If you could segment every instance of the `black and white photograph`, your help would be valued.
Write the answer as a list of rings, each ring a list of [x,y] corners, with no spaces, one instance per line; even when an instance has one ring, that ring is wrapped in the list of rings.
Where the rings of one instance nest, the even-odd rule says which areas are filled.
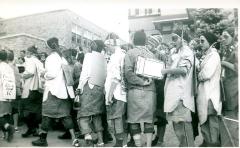
[[[208,2],[205,0],[199,1],[200,5],[193,2],[184,4],[180,2],[140,1],[123,1],[69,0],[0,0],[0,147],[239,147],[239,141],[238,50],[239,12],[237,0],[224,1],[227,5]]]

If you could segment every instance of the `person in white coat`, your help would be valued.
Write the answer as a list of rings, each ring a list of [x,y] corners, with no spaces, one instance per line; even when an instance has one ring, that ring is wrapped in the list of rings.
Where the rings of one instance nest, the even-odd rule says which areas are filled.
[[[200,44],[201,48],[204,52],[204,53],[201,60],[198,76],[199,83],[198,90],[197,105],[199,120],[203,137],[203,144],[200,146],[220,146],[219,119],[218,115],[221,115],[222,105],[222,103],[220,97],[220,82],[221,68],[221,64],[220,57],[217,51],[213,46],[216,41],[217,43],[217,38],[214,34],[207,32],[200,36]]]
[[[66,77],[64,77],[63,65],[67,65],[67,61],[61,56],[61,50],[58,43],[58,39],[54,37],[50,38],[47,42],[48,46],[50,47],[52,52],[51,53],[47,58],[45,62],[45,73],[41,73],[43,74],[46,81],[45,82],[45,87],[43,96],[42,111],[42,121],[41,126],[40,139],[33,141],[32,140],[32,145],[35,146],[48,146],[47,139],[47,135],[51,121],[51,120],[56,119],[60,119],[63,123],[64,127],[70,131],[72,137],[73,143],[76,141],[73,127],[73,123],[72,119],[70,115],[71,106],[71,102],[67,99],[71,98],[75,98],[74,94],[73,87],[68,85],[67,82]]]
[[[7,132],[7,136],[6,138],[8,142],[11,142],[13,138],[14,131],[14,127],[10,124],[10,116],[12,111],[11,100],[14,100],[16,97],[16,89],[15,80],[14,71],[11,67],[11,66],[7,64],[7,51],[3,49],[2,51],[0,48],[0,129],[5,132]]]
[[[27,126],[27,131],[21,135],[23,136],[21,137],[25,138],[29,137],[31,135],[38,136],[37,132],[38,126],[41,121],[41,117],[42,99],[42,92],[39,91],[40,85],[40,72],[44,70],[43,65],[40,61],[36,56],[38,54],[37,51],[38,49],[34,46],[32,46],[27,49],[25,60],[26,58],[25,66],[25,70],[22,77],[23,77],[24,82],[23,87],[22,99],[21,108],[23,110],[25,122]]]

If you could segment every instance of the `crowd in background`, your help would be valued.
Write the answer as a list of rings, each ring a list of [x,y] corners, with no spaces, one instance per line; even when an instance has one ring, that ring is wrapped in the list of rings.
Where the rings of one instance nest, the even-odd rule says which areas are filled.
[[[201,146],[234,146],[229,144],[238,144],[238,137],[231,137],[229,142],[223,129],[232,127],[236,121],[238,126],[238,49],[234,29],[230,28],[223,31],[219,39],[211,32],[204,32],[197,38],[191,39],[184,30],[174,30],[168,43],[164,43],[162,34],[147,36],[143,30],[134,33],[131,44],[119,45],[116,41],[111,43],[111,39],[105,43],[101,40],[94,40],[91,44],[91,52],[85,53],[80,49],[72,49],[62,50],[59,46],[58,39],[54,37],[46,41],[50,51],[49,55],[40,52],[36,46],[31,46],[21,51],[19,57],[14,57],[14,51],[7,49],[0,49],[0,125],[7,141],[11,142],[14,132],[18,132],[18,113],[23,113],[24,121],[27,127],[27,131],[22,133],[22,137],[36,136],[40,138],[32,142],[32,146],[48,146],[47,138],[48,132],[54,121],[61,121],[66,131],[58,137],[62,139],[71,138],[73,146],[95,146],[103,147],[108,141],[107,136],[116,138],[114,146],[118,147],[129,146],[143,146],[142,133],[146,135],[146,147],[158,145],[164,146],[164,137],[166,126],[170,121],[179,142],[179,146],[185,146],[190,147],[194,146],[194,139],[199,135],[198,130],[199,124],[203,139]],[[158,60],[163,62],[166,66],[161,71],[164,76],[161,80],[136,74],[136,64],[139,56],[145,58]],[[232,121],[226,124],[224,117]],[[80,139],[84,139],[84,144],[80,143]],[[9,122],[11,117],[14,123]],[[104,53],[110,53],[109,57]],[[157,127],[156,132],[153,126]],[[97,138],[93,137],[94,132]]]

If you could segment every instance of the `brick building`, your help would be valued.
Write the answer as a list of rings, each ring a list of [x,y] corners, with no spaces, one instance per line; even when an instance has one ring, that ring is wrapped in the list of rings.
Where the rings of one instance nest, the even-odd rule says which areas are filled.
[[[0,19],[0,45],[4,47],[8,47],[16,51],[23,50],[34,44],[39,47],[40,50],[45,51],[49,51],[46,44],[46,40],[51,37],[55,37],[59,38],[59,44],[64,48],[78,48],[80,45],[85,51],[89,50],[90,41],[96,39],[105,39],[108,33],[107,31],[99,27],[94,24],[71,11],[67,10],[58,10],[54,11],[30,15],[19,17],[7,19]],[[15,53],[18,54],[18,52]]]

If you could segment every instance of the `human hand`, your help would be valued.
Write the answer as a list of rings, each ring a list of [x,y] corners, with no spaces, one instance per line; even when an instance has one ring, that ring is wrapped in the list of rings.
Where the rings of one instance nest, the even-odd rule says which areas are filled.
[[[149,77],[146,81],[145,79],[144,86],[150,85],[150,84],[152,81],[151,77],[150,79]]]
[[[82,92],[82,89],[76,89],[75,94],[78,95],[82,94],[83,90]]]

